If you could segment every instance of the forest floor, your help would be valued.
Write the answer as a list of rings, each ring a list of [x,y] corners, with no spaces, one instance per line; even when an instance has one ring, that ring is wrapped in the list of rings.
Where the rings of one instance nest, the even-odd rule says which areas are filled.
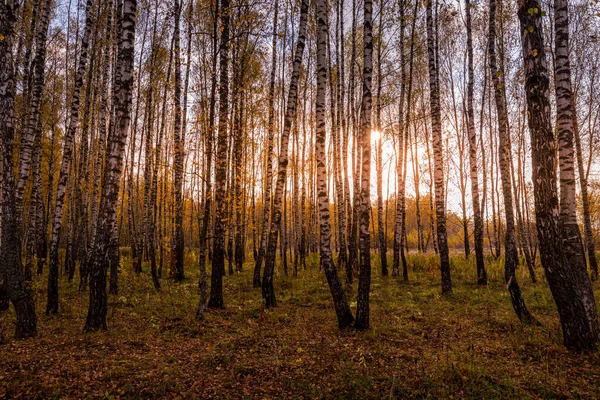
[[[198,300],[197,267],[192,254],[187,254],[187,279],[179,284],[163,278],[161,293],[154,292],[149,274],[134,275],[126,257],[120,276],[120,294],[109,298],[108,331],[91,334],[82,333],[89,295],[77,292],[77,285],[61,281],[60,316],[45,316],[45,276],[33,284],[38,313],[38,337],[22,341],[9,340],[0,347],[0,398],[200,398],[223,399],[236,398],[347,399],[392,398],[591,398],[600,397],[600,354],[572,354],[563,348],[557,312],[541,270],[537,271],[542,283],[531,284],[523,267],[518,272],[527,305],[543,326],[522,326],[516,318],[502,280],[501,263],[488,262],[490,285],[484,289],[476,285],[473,261],[467,264],[459,254],[452,258],[454,293],[442,297],[435,256],[410,256],[410,282],[380,276],[378,258],[373,256],[373,277],[371,297],[371,329],[364,332],[338,330],[325,275],[318,268],[318,256],[310,256],[307,269],[299,271],[297,279],[276,274],[275,283],[278,307],[264,312],[259,290],[252,288],[252,261],[244,265],[244,272],[224,278],[225,310],[209,310],[203,323],[193,320]],[[7,336],[14,330],[12,310],[0,316]],[[347,288],[354,311],[357,284]],[[596,298],[600,301],[600,284],[595,284]]]

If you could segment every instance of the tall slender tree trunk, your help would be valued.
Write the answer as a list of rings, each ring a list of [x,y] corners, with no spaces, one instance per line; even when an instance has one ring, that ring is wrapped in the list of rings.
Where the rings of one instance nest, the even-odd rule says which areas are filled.
[[[520,245],[524,254],[527,266],[532,283],[536,283],[537,281],[534,268],[535,264],[535,254],[532,255],[530,244],[531,239],[529,233],[528,212],[526,212],[527,222],[524,219],[522,208],[525,203],[525,211],[527,211],[527,199],[524,181],[523,177],[524,173],[524,153],[523,149],[524,145],[524,130],[521,121],[519,117],[519,136],[517,150],[517,176],[515,181],[514,172],[512,177],[516,193],[515,202],[517,215],[519,238]]]
[[[23,194],[27,183],[32,165],[32,160],[34,153],[33,145],[37,135],[38,121],[40,117],[43,90],[45,79],[45,75],[44,71],[46,54],[46,41],[51,9],[51,2],[48,0],[42,0],[39,5],[43,5],[42,14],[36,40],[36,51],[33,63],[33,79],[31,83],[33,84],[29,100],[31,103],[27,114],[28,118],[27,124],[27,128],[21,137],[20,152],[20,165],[15,195],[16,207],[17,213],[16,217],[19,224],[21,223],[22,213]],[[33,21],[32,30],[36,32],[35,21]],[[29,46],[33,47],[33,41],[31,41]],[[25,83],[29,86],[29,81]]]
[[[86,259],[87,237],[88,208],[87,207],[86,189],[88,166],[90,124],[90,117],[93,113],[92,107],[93,77],[93,73],[95,69],[95,50],[93,46],[90,56],[90,63],[87,73],[87,82],[85,94],[84,108],[85,112],[82,121],[78,156],[74,168],[76,173],[73,187],[74,191],[73,201],[74,205],[73,214],[74,224],[73,228],[78,234],[74,236],[74,247],[73,255],[75,261],[79,260],[80,282],[79,287],[79,291],[83,292],[87,289],[88,279],[88,271]],[[97,28],[95,28],[93,42],[95,44],[97,36]]]
[[[207,287],[206,254],[208,247],[207,238],[210,222],[210,217],[212,206],[212,177],[211,173],[212,169],[213,148],[214,134],[214,120],[216,109],[215,105],[217,77],[216,73],[218,53],[217,47],[218,43],[218,38],[217,34],[218,26],[219,2],[215,0],[213,25],[212,46],[212,69],[209,105],[208,128],[206,133],[205,144],[206,161],[205,166],[205,196],[202,213],[202,218],[199,236],[199,259],[200,275],[199,284],[200,294],[199,305],[196,314],[196,320],[202,320],[207,302]]]
[[[522,53],[524,58],[525,88],[528,110],[528,123],[531,136],[536,223],[542,266],[559,312],[565,347],[575,350],[595,350],[599,337],[598,321],[596,312],[595,301],[589,277],[579,263],[573,265],[569,263],[564,241],[566,230],[559,215],[558,198],[556,179],[555,140],[551,123],[551,108],[549,98],[549,80],[546,59],[540,3],[536,0],[528,0],[521,3],[518,10],[521,31]]]
[[[1,224],[2,236],[0,254],[2,261],[0,265],[0,281],[4,281],[4,287],[15,309],[16,318],[15,335],[17,339],[35,336],[37,332],[37,321],[34,301],[31,295],[27,290],[24,281],[21,260],[21,240],[15,201],[16,195],[16,182],[12,172],[15,129],[15,66],[12,49],[15,34],[14,30],[18,8],[18,2],[0,2],[0,33],[4,39],[0,41],[0,63],[3,67],[0,71],[0,138],[2,150],[2,197]],[[6,308],[3,304],[1,308]]]
[[[496,0],[490,0],[488,48],[490,73],[493,83],[498,123],[498,131],[499,145],[498,152],[505,216],[505,251],[504,272],[505,282],[510,293],[513,307],[519,319],[525,323],[534,322],[534,318],[527,309],[516,279],[515,269],[518,264],[518,258],[515,234],[513,202],[510,167],[511,147],[506,106],[503,95],[503,71],[498,70],[495,50],[496,46]]]
[[[381,127],[381,93],[383,81],[382,70],[382,43],[384,39],[383,32],[383,24],[384,0],[380,0],[379,5],[379,39],[377,42],[377,86],[375,111],[376,117],[376,129],[379,133],[379,137],[377,143],[376,172],[377,180],[377,207],[378,229],[378,241],[380,253],[381,267],[381,272],[383,276],[388,276],[387,253],[387,245],[385,236],[384,221],[383,196],[382,192],[383,180],[382,172],[383,174],[383,133]]]
[[[213,255],[212,266],[210,296],[208,307],[213,308],[224,308],[222,279],[225,269],[225,220],[227,216],[226,190],[227,176],[227,150],[229,138],[228,129],[229,95],[229,25],[230,18],[229,0],[221,0],[221,8],[220,13],[221,25],[220,65],[218,133],[215,172],[215,203],[216,207],[214,223]]]
[[[175,16],[174,37],[175,70],[174,111],[174,147],[175,145],[173,190],[175,199],[174,236],[172,253],[172,268],[175,272],[175,281],[182,281],[184,278],[184,253],[185,249],[183,227],[183,173],[185,133],[182,129],[181,88],[181,70],[180,39],[180,19],[181,11],[180,0],[175,0],[175,7],[174,12]]]
[[[439,90],[438,66],[435,48],[434,30],[434,26],[432,14],[432,2],[428,0],[426,9],[427,23],[427,33],[429,76],[431,117],[432,127],[432,136],[434,156],[434,164],[436,227],[437,240],[440,259],[440,267],[442,279],[442,293],[450,292],[452,288],[446,228],[444,166],[441,117]]]
[[[575,107],[576,103],[575,96],[572,96],[572,102],[574,129],[573,128],[576,148],[576,152],[578,171],[581,190],[581,195],[583,207],[584,235],[585,241],[585,245],[588,255],[588,259],[592,280],[598,280],[598,265],[596,257],[595,243],[592,229],[590,207],[590,203],[588,189],[588,177],[584,167],[580,135],[577,122]]]
[[[106,276],[109,260],[109,249],[113,240],[113,235],[117,218],[113,218],[117,205],[123,162],[123,155],[131,118],[135,32],[137,0],[118,0],[120,4],[117,9],[122,10],[122,14],[117,16],[117,21],[121,25],[118,29],[118,47],[116,79],[113,100],[115,107],[115,129],[109,135],[106,158],[104,165],[104,172],[98,224],[99,232],[96,236],[90,260],[90,302],[84,330],[88,332],[106,329],[107,298],[106,289]]]
[[[372,56],[373,48],[372,41],[373,37],[372,20],[373,5],[371,0],[364,0],[363,29],[364,46],[363,57],[363,78],[361,120],[362,127],[361,148],[362,156],[360,194],[360,222],[359,226],[360,236],[359,248],[360,252],[359,283],[358,288],[356,321],[354,325],[357,330],[369,329],[370,309],[369,303],[371,276],[370,241],[370,231],[369,227],[371,207],[370,198],[371,150],[371,122],[372,100]]]
[[[348,225],[348,246],[349,254],[348,263],[346,269],[346,282],[352,284],[354,273],[357,269],[358,263],[358,248],[357,233],[360,189],[358,183],[360,179],[359,176],[358,163],[359,153],[357,148],[359,133],[356,121],[355,98],[355,79],[356,57],[356,28],[357,0],[353,0],[352,5],[351,54],[349,80],[349,100],[348,113],[351,117],[350,122],[352,129],[353,140],[352,151],[352,165],[351,167],[353,179],[353,200],[351,210],[349,210],[350,218],[350,222]]]
[[[271,196],[272,176],[273,170],[272,165],[273,149],[275,108],[274,110],[275,92],[276,62],[277,62],[277,38],[278,34],[277,30],[279,1],[275,0],[274,9],[272,40],[272,56],[269,86],[269,97],[268,104],[269,110],[267,130],[267,144],[265,162],[265,175],[263,201],[263,217],[260,243],[254,269],[253,282],[253,287],[259,287],[261,283],[260,274],[265,253],[269,224]]]
[[[187,15],[187,29],[186,60],[185,74],[183,86],[183,99],[182,122],[182,131],[184,140],[187,132],[187,114],[188,104],[189,82],[192,61],[191,58],[191,51],[193,32],[193,17],[194,7],[193,9],[194,2],[190,1],[188,4]],[[188,246],[192,248],[193,242],[193,228],[194,214],[192,210],[190,213],[189,227],[190,226],[188,234],[189,242]],[[197,175],[196,173],[192,180],[191,192],[195,192]],[[186,154],[182,157],[184,166],[187,164],[188,157]],[[195,209],[193,198],[190,205],[191,210]],[[182,213],[182,221],[185,213],[185,207]],[[198,166],[193,166],[196,171]],[[183,143],[185,146],[185,139]]]
[[[50,255],[48,285],[48,296],[46,310],[46,314],[54,314],[58,313],[58,259],[60,232],[62,226],[63,210],[74,143],[74,137],[78,127],[79,123],[80,95],[87,63],[89,42],[93,23],[93,17],[92,8],[93,0],[87,0],[86,4],[84,33],[81,41],[81,45],[74,86],[70,107],[70,115],[69,124],[65,134],[63,154],[59,175],[57,192],[55,204],[50,247]]]
[[[395,237],[402,262],[402,275],[404,281],[408,281],[408,267],[405,252],[407,248],[405,245],[406,237],[406,202],[405,189],[407,170],[407,150],[410,145],[410,111],[408,107],[411,106],[412,96],[414,57],[415,33],[418,6],[420,0],[416,0],[412,16],[411,37],[409,64],[408,85],[406,96],[406,112],[405,119],[400,119],[400,125],[402,133],[399,139],[405,145],[399,147],[399,157],[402,157],[402,162],[398,161],[401,165],[402,170],[398,177],[398,193],[400,213],[400,220],[401,224],[399,234],[399,238]],[[407,78],[402,70],[403,85]],[[400,50],[403,51],[403,46]]]
[[[341,156],[339,159],[340,164],[339,169],[341,170],[343,187],[343,203],[340,207],[343,212],[339,214],[340,235],[344,242],[340,244],[340,251],[338,257],[340,269],[348,270],[348,250],[347,237],[349,212],[351,208],[350,201],[350,189],[348,169],[348,156],[349,132],[348,122],[344,111],[345,107],[346,89],[345,84],[346,80],[345,75],[345,56],[344,13],[344,0],[337,0],[337,14],[336,45],[338,61],[337,75],[338,87],[338,116],[341,132]]]
[[[401,83],[400,96],[398,101],[399,105],[399,122],[398,141],[396,175],[397,173],[397,188],[396,211],[394,230],[393,256],[392,269],[392,276],[398,276],[400,273],[399,269],[401,252],[403,245],[402,241],[403,219],[403,213],[405,213],[405,190],[404,169],[406,166],[406,161],[404,157],[404,148],[406,145],[404,138],[405,132],[408,128],[404,126],[404,110],[405,112],[404,102],[406,86],[405,49],[404,44],[406,20],[405,13],[405,1],[399,0],[399,7],[400,31],[399,37],[400,53]]]
[[[487,285],[487,275],[484,260],[483,237],[483,222],[480,199],[477,158],[477,135],[475,129],[474,106],[473,107],[474,95],[474,78],[472,33],[471,10],[472,5],[470,0],[465,0],[466,8],[467,44],[468,72],[467,95],[467,125],[469,144],[469,157],[471,188],[474,225],[474,242],[478,285]]]
[[[156,59],[157,47],[156,43],[157,37],[157,26],[158,6],[156,6],[154,14],[153,31],[151,43],[151,51],[149,61],[148,87],[146,91],[145,111],[144,120],[142,126],[143,131],[142,135],[146,134],[144,145],[145,156],[144,165],[144,173],[143,224],[143,233],[140,245],[140,257],[139,266],[136,266],[136,271],[141,272],[144,255],[149,256],[149,247],[154,245],[154,239],[152,235],[153,230],[151,226],[153,216],[152,211],[151,197],[152,177],[152,147],[154,127],[154,85],[154,80],[156,64]],[[156,288],[156,271],[151,263],[151,273],[154,284]]]
[[[317,89],[315,109],[316,113],[316,130],[315,151],[317,166],[317,182],[320,236],[320,264],[324,271],[333,298],[339,329],[347,328],[354,320],[347,301],[333,261],[331,250],[331,239],[330,222],[329,199],[327,187],[327,175],[325,146],[326,142],[326,104],[325,99],[327,80],[327,57],[326,53],[327,41],[327,11],[326,0],[319,0],[317,4]],[[308,2],[303,1],[303,5]]]
[[[300,71],[305,45],[308,17],[308,0],[302,0],[300,14],[300,21],[298,37],[295,51],[292,71],[282,134],[281,136],[277,178],[271,215],[271,224],[266,252],[265,265],[264,273],[262,283],[262,295],[267,308],[277,305],[273,285],[273,275],[274,271],[277,240],[281,225],[283,192],[286,181],[287,173],[289,138],[292,123],[296,116],[298,99],[298,86]]]
[[[143,235],[138,235],[136,212],[138,200],[136,196],[134,199],[134,182],[133,178],[134,174],[135,157],[137,134],[138,124],[137,124],[141,99],[141,89],[142,63],[140,63],[137,76],[137,93],[136,106],[132,128],[131,147],[131,160],[129,164],[129,178],[127,182],[128,208],[128,226],[131,243],[131,255],[133,271],[137,274],[142,273],[143,239]],[[105,105],[101,108],[104,114],[107,107],[108,63],[106,63],[105,72],[103,78],[104,83],[103,86],[102,103]],[[147,29],[150,18],[146,18],[142,40],[142,48],[139,59],[143,59],[146,40]],[[140,153],[138,157],[138,165],[141,164],[141,150],[143,146],[140,145]],[[136,191],[138,187],[137,183],[140,175],[142,175],[138,169],[136,180]],[[143,143],[143,139],[144,133],[142,124],[141,143]],[[110,45],[107,48],[106,60],[109,60],[108,56]],[[105,135],[105,127],[101,131],[101,136]],[[106,122],[100,126],[106,126]],[[96,219],[92,215],[93,221]],[[96,168],[99,172],[100,167]]]
[[[165,84],[162,93],[162,106],[160,112],[160,118],[158,122],[158,132],[154,154],[154,158],[149,200],[149,220],[147,238],[153,285],[156,290],[160,291],[161,287],[159,278],[162,278],[162,268],[164,259],[163,254],[164,249],[163,242],[163,218],[165,215],[165,208],[162,202],[159,202],[159,171],[161,164],[161,159],[166,159],[166,154],[167,146],[163,147],[164,132],[166,127],[167,90],[171,79],[175,35],[173,35],[170,48]],[[163,196],[162,200],[166,200],[165,191],[166,180],[163,180],[162,194]],[[158,258],[155,251],[158,250]]]
[[[21,153],[20,162],[21,166],[17,188],[16,198],[17,220],[21,220],[23,216],[22,207],[24,190],[30,171],[33,178],[31,193],[29,232],[26,250],[26,262],[24,272],[26,281],[32,281],[33,256],[37,249],[40,237],[41,211],[43,212],[43,205],[41,199],[41,172],[40,168],[41,158],[41,147],[42,129],[40,115],[45,76],[46,41],[51,9],[51,1],[42,2],[43,8],[42,15],[36,41],[36,53],[33,63],[34,73],[30,107],[26,130],[21,139]]]
[[[237,67],[237,79],[239,83],[237,91],[237,109],[234,124],[234,134],[235,134],[233,146],[233,167],[234,171],[232,192],[233,194],[233,211],[231,216],[235,218],[231,228],[234,232],[234,251],[233,258],[236,272],[242,272],[244,257],[243,222],[244,216],[242,211],[243,205],[243,188],[242,186],[244,177],[243,164],[243,149],[246,144],[245,140],[244,123],[245,89],[244,82],[246,69],[244,66],[246,58],[246,54],[242,52],[240,61],[241,67]],[[247,43],[247,37],[245,34],[241,40],[244,42],[242,51],[246,51]]]

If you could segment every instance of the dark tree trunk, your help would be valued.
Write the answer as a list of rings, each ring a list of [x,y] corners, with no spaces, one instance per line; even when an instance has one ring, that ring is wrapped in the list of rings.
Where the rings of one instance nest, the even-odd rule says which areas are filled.
[[[372,56],[373,48],[372,19],[373,5],[371,0],[364,0],[363,32],[364,41],[363,62],[363,80],[362,97],[361,120],[362,128],[361,147],[362,157],[360,191],[360,240],[359,244],[360,256],[359,281],[358,290],[356,320],[354,325],[356,329],[363,330],[369,328],[370,312],[370,307],[369,303],[371,276],[370,241],[370,228],[369,224],[371,208],[370,204],[370,176],[371,154],[371,121],[372,99]]]
[[[16,318],[15,331],[15,338],[19,339],[34,336],[37,332],[37,323],[34,300],[26,288],[23,276],[21,260],[21,241],[15,201],[16,193],[16,182],[12,172],[15,129],[14,121],[15,101],[15,73],[12,46],[15,33],[14,28],[16,20],[17,5],[13,6],[11,2],[1,2],[0,7],[0,33],[4,39],[0,41],[0,63],[3,67],[0,71],[0,132],[2,152],[2,238],[0,250],[0,282],[4,282],[4,287],[15,309]],[[0,306],[4,308],[5,301],[0,300]],[[4,296],[0,292],[0,299]]]
[[[55,207],[54,210],[50,248],[49,272],[48,281],[48,296],[46,310],[46,314],[54,314],[58,313],[58,303],[59,295],[58,291],[59,251],[60,231],[62,226],[63,210],[74,144],[75,134],[77,130],[79,121],[80,97],[81,90],[88,57],[88,50],[92,27],[93,23],[92,0],[87,0],[86,7],[85,29],[82,39],[73,92],[70,107],[70,117],[68,129],[65,134],[63,156],[59,176]]]
[[[134,46],[136,15],[136,0],[119,0],[117,10],[118,38],[118,49],[114,95],[115,117],[115,129],[109,133],[105,163],[101,199],[97,225],[99,230],[96,236],[94,245],[90,259],[90,299],[87,317],[84,330],[88,332],[106,329],[107,300],[106,283],[110,249],[114,244],[113,235],[115,231],[116,218],[112,217],[116,209],[123,164],[123,155],[129,127],[132,101]]]
[[[229,23],[230,17],[229,0],[221,0],[221,25],[220,68],[219,101],[219,113],[215,176],[215,202],[216,208],[214,225],[213,253],[210,295],[208,307],[213,308],[224,308],[222,281],[225,269],[225,220],[227,216],[226,190],[227,174],[227,150],[229,138],[228,131],[229,96]]]
[[[559,312],[565,347],[575,350],[595,350],[599,337],[598,322],[593,292],[587,272],[577,264],[569,265],[563,244],[564,227],[559,218],[558,196],[556,181],[556,152],[555,139],[551,122],[551,107],[549,97],[549,81],[545,50],[541,12],[530,12],[530,10],[542,10],[540,3],[535,0],[528,0],[520,3],[518,13],[521,30],[522,53],[524,58],[525,88],[528,112],[528,123],[531,136],[533,167],[533,177],[537,232],[541,259],[548,283]]]
[[[175,273],[174,277],[176,281],[182,281],[184,278],[184,253],[183,212],[183,172],[185,133],[182,129],[181,86],[181,66],[180,43],[180,17],[181,13],[180,0],[175,0],[175,7],[174,12],[175,16],[174,39],[175,69],[175,82],[174,105],[175,109],[174,134],[174,144],[175,148],[174,163],[174,180],[173,189],[175,198],[174,237],[172,261],[174,262],[173,269]]]

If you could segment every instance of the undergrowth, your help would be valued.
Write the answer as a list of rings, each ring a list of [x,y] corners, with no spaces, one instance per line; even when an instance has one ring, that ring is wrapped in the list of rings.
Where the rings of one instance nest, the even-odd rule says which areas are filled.
[[[45,316],[46,277],[36,277],[32,287],[38,311],[38,337],[24,341],[9,340],[0,349],[0,398],[155,398],[172,397],[226,399],[232,398],[353,399],[386,398],[595,398],[600,392],[600,356],[573,354],[564,349],[555,305],[544,281],[531,285],[525,266],[517,270],[527,307],[543,325],[525,327],[516,319],[503,280],[502,260],[487,259],[489,286],[477,287],[474,260],[455,254],[451,262],[454,289],[450,295],[442,296],[436,255],[408,254],[409,282],[404,282],[401,277],[381,277],[378,256],[373,255],[373,278],[371,296],[371,327],[367,332],[338,331],[329,290],[322,271],[318,267],[318,255],[311,255],[296,277],[284,276],[278,267],[274,283],[279,307],[264,311],[259,290],[252,288],[252,260],[244,264],[244,272],[224,277],[225,310],[209,310],[203,322],[193,320],[198,301],[197,259],[192,251],[186,255],[186,280],[181,284],[162,278],[162,292],[154,292],[147,264],[140,275],[133,274],[128,252],[124,251],[119,278],[119,295],[109,297],[108,331],[91,334],[82,333],[89,294],[78,292],[77,276],[72,284],[60,278],[60,315]],[[0,316],[7,335],[13,330],[13,310]],[[344,287],[353,309],[356,305],[356,284]]]

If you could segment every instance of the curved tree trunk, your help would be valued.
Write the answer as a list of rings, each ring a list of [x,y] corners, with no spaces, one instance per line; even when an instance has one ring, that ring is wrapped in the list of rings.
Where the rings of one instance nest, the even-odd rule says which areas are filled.
[[[568,0],[554,0],[555,46],[555,80],[558,144],[560,192],[560,215],[563,225],[563,240],[565,253],[569,264],[574,268],[587,270],[586,260],[577,218],[574,145],[573,140],[576,115],[572,100],[571,73],[569,54],[569,25]]]
[[[573,139],[576,116],[572,95],[571,80],[571,71],[569,57],[569,23],[568,0],[554,0],[554,7],[555,11],[554,18],[556,36],[555,41],[555,56],[556,60],[555,81],[557,108],[558,140],[560,191],[560,216],[563,230],[562,235],[564,252],[571,269],[576,270],[581,276],[580,289],[583,295],[585,308],[589,323],[589,328],[596,336],[596,340],[600,339],[600,334],[594,296],[587,274],[584,278],[581,272],[587,270],[585,255],[577,218],[574,149]]]
[[[317,6],[317,89],[315,109],[316,115],[316,130],[315,151],[317,167],[317,184],[320,233],[320,262],[325,274],[334,302],[339,328],[346,328],[354,321],[334,264],[331,251],[331,240],[330,219],[329,200],[327,188],[327,175],[325,146],[326,140],[326,105],[325,98],[327,79],[327,58],[326,54],[327,40],[327,11],[326,0],[319,0]]]
[[[563,333],[564,344],[567,348],[577,350],[595,350],[599,337],[598,323],[594,298],[589,277],[584,269],[578,264],[570,265],[564,246],[565,229],[559,216],[558,197],[556,182],[555,140],[551,123],[551,108],[549,98],[549,80],[543,36],[543,29],[540,3],[536,0],[527,0],[520,4],[518,12],[521,30],[522,53],[524,58],[525,88],[528,111],[528,123],[531,136],[536,223],[541,260],[549,286],[558,309]]]
[[[527,309],[516,279],[515,269],[518,264],[518,257],[516,244],[514,218],[512,189],[510,168],[511,146],[508,123],[508,118],[503,95],[503,72],[498,70],[495,50],[496,42],[495,17],[496,4],[495,0],[490,0],[488,48],[490,73],[492,78],[498,121],[498,129],[499,145],[498,154],[505,212],[505,253],[504,272],[505,282],[510,293],[513,307],[518,317],[522,322],[531,323],[534,319]]]

